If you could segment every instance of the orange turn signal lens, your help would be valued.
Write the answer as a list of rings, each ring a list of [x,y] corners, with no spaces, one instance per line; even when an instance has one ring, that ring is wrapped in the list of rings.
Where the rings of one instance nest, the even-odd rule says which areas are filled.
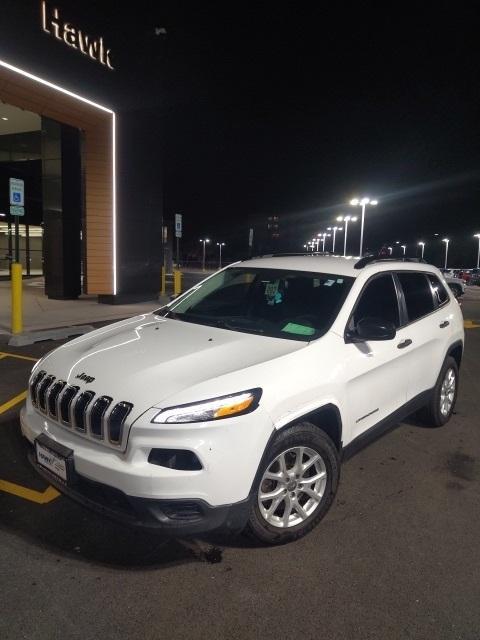
[[[236,414],[242,412],[248,408],[254,400],[253,394],[250,397],[243,401],[238,403],[223,406],[218,409],[214,412],[214,418],[224,417]]]

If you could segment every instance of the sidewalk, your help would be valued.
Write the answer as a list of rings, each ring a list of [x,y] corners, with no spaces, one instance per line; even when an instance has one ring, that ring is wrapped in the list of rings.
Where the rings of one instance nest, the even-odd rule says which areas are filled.
[[[65,301],[48,299],[44,294],[42,277],[23,280],[23,286],[24,332],[86,324],[104,321],[113,321],[149,312],[168,302],[167,298],[153,300],[149,302],[121,305],[111,305],[99,304],[96,296],[89,296],[83,295],[77,300]],[[11,295],[9,281],[2,281],[0,285],[0,334],[10,334]]]

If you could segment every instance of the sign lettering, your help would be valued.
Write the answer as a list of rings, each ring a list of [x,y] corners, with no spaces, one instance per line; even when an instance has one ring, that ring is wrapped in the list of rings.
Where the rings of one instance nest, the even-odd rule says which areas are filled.
[[[42,25],[43,31],[61,41],[70,47],[76,49],[93,60],[98,62],[109,69],[114,70],[111,60],[111,50],[105,46],[103,37],[93,38],[82,30],[77,28],[71,24],[72,23],[61,20],[58,8],[50,8],[45,0],[43,0],[41,13]]]

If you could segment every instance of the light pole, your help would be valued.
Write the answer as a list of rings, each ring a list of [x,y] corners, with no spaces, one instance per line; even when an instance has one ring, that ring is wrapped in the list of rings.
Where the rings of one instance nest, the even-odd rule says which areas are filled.
[[[342,227],[335,226],[333,227],[327,227],[327,231],[333,231],[332,250],[333,255],[335,252],[335,251],[336,231],[342,231]]]
[[[222,247],[226,246],[224,242],[217,242],[216,244],[219,248],[219,269],[223,268],[222,267]]]
[[[445,238],[441,241],[445,243],[445,261],[444,268],[447,269],[448,250],[450,240],[447,238]]]
[[[339,216],[337,217],[337,221],[341,222],[342,220],[345,224],[344,241],[344,258],[346,255],[347,237],[348,229],[348,225],[350,221],[352,222],[356,222],[358,217],[354,216],[346,215],[348,216]]]
[[[476,234],[473,236],[478,239],[478,249],[477,260],[477,264],[476,268],[478,269],[480,264],[480,233]]]
[[[369,197],[364,197],[361,199],[355,198],[350,201],[350,206],[361,206],[362,208],[361,228],[360,239],[360,257],[362,257],[363,251],[363,245],[364,225],[365,213],[367,205],[375,206],[378,204],[378,200],[367,198]]]
[[[389,255],[392,255],[393,251],[393,247],[390,246],[388,247]]]
[[[203,250],[202,267],[202,271],[205,271],[205,267],[206,249],[206,244],[210,242],[211,241],[207,238],[203,239],[200,239],[200,241],[203,245]]]
[[[401,245],[401,247],[403,250],[403,257],[405,257],[406,251],[406,245]]]
[[[421,246],[421,258],[423,261],[424,257],[424,254],[425,242],[418,242],[418,245]]]

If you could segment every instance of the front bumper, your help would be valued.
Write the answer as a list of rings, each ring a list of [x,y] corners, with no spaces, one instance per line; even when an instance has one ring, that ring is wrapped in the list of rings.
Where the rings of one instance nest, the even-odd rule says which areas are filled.
[[[60,491],[80,503],[102,514],[131,525],[162,530],[169,535],[191,535],[219,529],[241,530],[248,518],[252,485],[263,453],[273,430],[271,420],[260,408],[252,414],[224,420],[222,424],[200,423],[193,425],[153,425],[148,411],[131,426],[126,452],[116,451],[79,436],[70,429],[59,425],[40,413],[28,402],[20,414],[21,431],[31,446],[39,435],[43,434],[73,451],[75,473],[73,481],[67,485],[63,481],[36,462],[32,446],[29,457],[35,469]],[[194,451],[203,465],[201,470],[189,471],[173,469],[149,463],[148,456],[152,448],[179,448]]]
[[[76,473],[73,485],[67,485],[58,478],[36,462],[33,446],[29,445],[28,460],[39,474],[62,493],[84,506],[99,514],[129,526],[158,531],[170,536],[186,536],[197,535],[213,531],[240,532],[245,526],[250,513],[251,497],[234,504],[213,507],[203,500],[169,500],[141,498],[130,496],[110,486],[84,478]]]

